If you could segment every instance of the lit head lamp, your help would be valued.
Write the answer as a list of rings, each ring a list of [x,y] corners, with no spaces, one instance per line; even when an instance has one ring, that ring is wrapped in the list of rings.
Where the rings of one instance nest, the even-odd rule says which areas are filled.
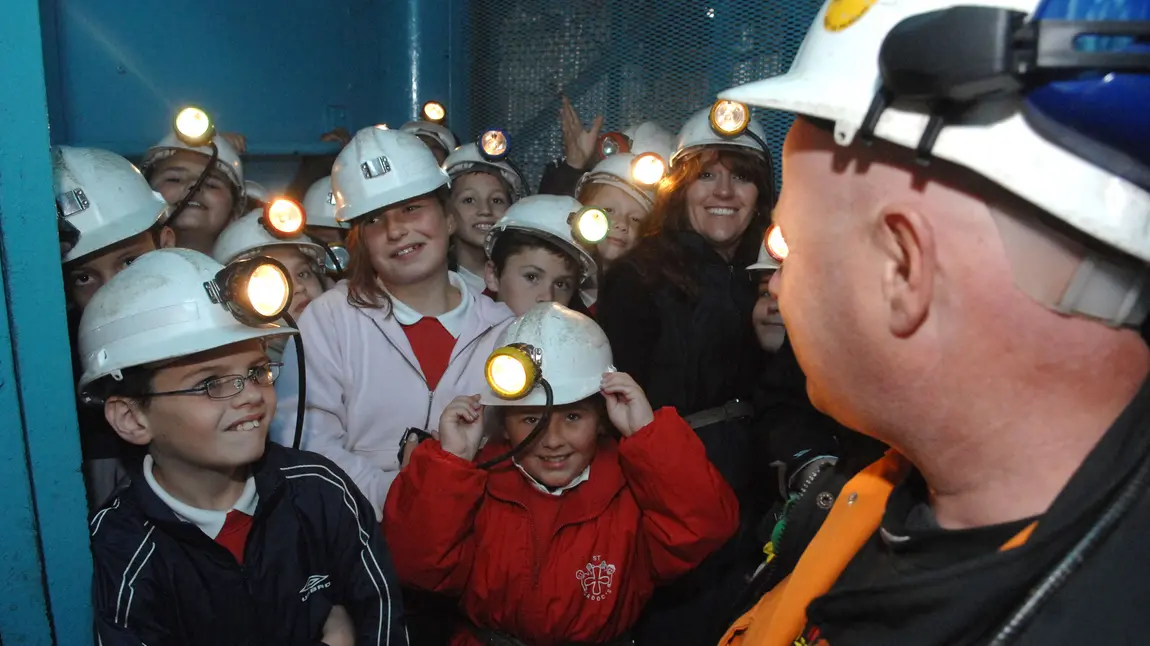
[[[212,281],[204,283],[204,287],[213,303],[221,304],[239,321],[248,325],[258,325],[270,323],[280,318],[287,309],[292,291],[292,287],[286,268],[276,260],[262,256],[231,262],[218,272]]]
[[[640,154],[633,162],[631,168],[631,177],[639,185],[647,188],[656,186],[665,176],[666,164],[660,155],[652,152]]]
[[[281,239],[295,238],[302,233],[306,224],[306,216],[302,206],[293,200],[286,198],[277,198],[264,206],[264,214],[260,221],[266,230],[274,236]]]
[[[781,263],[785,260],[789,252],[788,246],[783,236],[781,229],[776,225],[772,224],[768,229],[764,237],[764,246],[770,256],[775,260]]]
[[[421,113],[426,121],[437,124],[442,124],[446,118],[446,109],[440,102],[434,101],[428,101],[422,105]]]
[[[487,160],[493,162],[501,161],[507,157],[510,149],[509,142],[509,138],[506,132],[500,129],[491,129],[482,133],[477,141],[477,145],[482,156]]]
[[[631,152],[631,141],[627,136],[620,132],[608,132],[600,135],[597,145],[597,152],[602,160],[612,155]]]
[[[709,116],[710,125],[715,132],[726,137],[735,137],[746,131],[750,123],[750,110],[745,104],[728,100],[719,100],[712,106]]]
[[[508,400],[517,400],[526,397],[540,381],[542,376],[542,351],[528,344],[512,344],[494,350],[486,362],[485,373],[487,384],[498,397]]]
[[[174,123],[174,129],[179,139],[186,144],[192,147],[206,146],[213,138],[215,134],[215,127],[208,115],[201,109],[194,107],[188,107],[181,110],[176,116]]]
[[[592,246],[597,244],[605,238],[610,228],[610,222],[608,216],[602,209],[592,206],[588,206],[570,215],[568,220],[575,238],[583,244]]]

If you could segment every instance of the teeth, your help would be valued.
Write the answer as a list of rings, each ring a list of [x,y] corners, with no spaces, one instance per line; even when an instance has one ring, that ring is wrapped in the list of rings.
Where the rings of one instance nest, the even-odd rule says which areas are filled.
[[[489,231],[492,227],[492,223],[479,223],[474,225],[474,229],[475,228],[482,231]]]
[[[417,246],[412,246],[403,249],[395,253],[394,256],[397,257],[408,255],[417,249]]]
[[[558,457],[541,457],[540,459],[546,462],[560,462],[564,460],[568,456],[560,456]]]
[[[736,209],[730,208],[708,208],[707,212],[712,215],[727,216],[736,214]]]
[[[254,420],[237,424],[232,427],[233,430],[242,431],[250,431],[259,428],[261,425],[259,420]]]

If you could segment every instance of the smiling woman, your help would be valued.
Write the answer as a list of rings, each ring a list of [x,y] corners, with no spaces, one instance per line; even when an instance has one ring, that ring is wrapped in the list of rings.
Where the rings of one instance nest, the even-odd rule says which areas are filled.
[[[683,129],[669,177],[661,183],[651,215],[642,224],[640,244],[612,265],[599,292],[598,319],[611,342],[617,368],[634,376],[655,407],[674,406],[699,435],[710,459],[739,496],[743,531],[685,582],[656,595],[640,628],[644,643],[707,644],[719,636],[696,617],[717,617],[731,600],[728,592],[739,589],[743,567],[761,561],[761,543],[756,544],[751,528],[769,505],[768,467],[755,462],[767,453],[749,419],[753,412],[749,402],[765,360],[751,321],[759,287],[744,268],[755,261],[776,195],[767,152],[750,136],[723,137],[712,132],[703,113],[692,118]]]

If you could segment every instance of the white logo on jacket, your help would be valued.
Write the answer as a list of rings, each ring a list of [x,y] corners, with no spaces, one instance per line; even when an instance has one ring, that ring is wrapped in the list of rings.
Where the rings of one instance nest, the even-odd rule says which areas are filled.
[[[600,601],[606,598],[611,592],[616,566],[605,562],[600,555],[595,555],[583,569],[576,572],[576,577],[581,584],[584,596],[589,600]]]
[[[301,601],[306,602],[310,596],[314,593],[331,586],[328,575],[310,575],[303,587],[299,592],[302,596]]]

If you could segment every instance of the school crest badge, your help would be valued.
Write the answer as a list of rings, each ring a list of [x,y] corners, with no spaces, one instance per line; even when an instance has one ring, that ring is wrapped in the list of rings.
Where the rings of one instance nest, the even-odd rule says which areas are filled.
[[[611,592],[617,566],[607,563],[601,556],[595,555],[583,569],[576,572],[576,578],[580,582],[584,596],[588,599],[594,601],[600,601],[606,598]]]

